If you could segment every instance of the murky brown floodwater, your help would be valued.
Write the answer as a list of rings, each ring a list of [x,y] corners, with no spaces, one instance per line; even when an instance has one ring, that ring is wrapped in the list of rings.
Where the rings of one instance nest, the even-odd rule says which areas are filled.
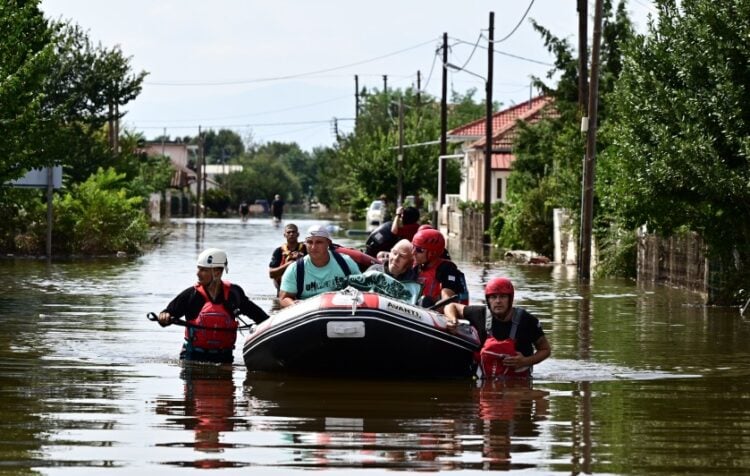
[[[491,470],[540,474],[746,474],[750,469],[750,322],[735,309],[704,308],[689,294],[664,288],[641,288],[628,281],[600,280],[581,288],[570,268],[473,264],[468,253],[461,263],[477,301],[486,277],[506,273],[517,283],[517,303],[539,315],[553,345],[553,357],[536,368],[533,388],[461,381],[431,382],[325,380],[247,375],[238,345],[234,367],[182,366],[177,359],[182,328],[163,328],[145,319],[146,312],[157,311],[195,279],[195,257],[206,246],[221,246],[229,251],[229,279],[243,286],[257,303],[269,311],[274,290],[266,271],[272,249],[282,242],[282,230],[261,219],[242,224],[237,220],[210,220],[203,226],[181,221],[165,245],[138,259],[48,263],[30,260],[6,260],[1,263],[6,283],[0,295],[0,474],[87,474],[120,468],[124,474],[159,474],[217,468],[262,474],[299,474],[311,468],[335,470],[340,474],[385,474],[388,470],[477,472]],[[299,219],[301,229],[315,222]]]

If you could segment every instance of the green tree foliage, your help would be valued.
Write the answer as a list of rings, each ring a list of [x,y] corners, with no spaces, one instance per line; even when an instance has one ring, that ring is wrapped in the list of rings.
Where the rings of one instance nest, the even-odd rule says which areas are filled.
[[[105,254],[118,251],[137,252],[145,240],[148,226],[143,207],[143,199],[138,196],[131,196],[126,186],[124,174],[119,174],[112,168],[105,170],[101,169],[83,183],[74,185],[61,197],[55,199],[55,226],[53,231],[57,250],[68,253]]]
[[[558,38],[540,24],[533,25],[542,36],[549,51],[555,55],[555,66],[548,74],[548,79],[557,78],[556,86],[552,87],[535,77],[535,84],[547,95],[554,98],[555,112],[533,125],[519,124],[520,132],[513,149],[516,157],[508,184],[508,205],[504,209],[504,228],[495,241],[502,246],[531,249],[549,256],[552,251],[552,209],[565,207],[577,216],[580,207],[582,158],[585,152],[585,138],[579,131],[581,112],[578,103],[578,58],[568,40]],[[607,95],[613,88],[622,68],[622,46],[633,36],[632,25],[625,10],[624,2],[620,2],[615,12],[612,11],[612,1],[605,1],[603,7],[602,50],[600,64],[601,72],[599,110],[599,125],[607,122]],[[599,225],[606,229],[607,223],[600,220]],[[597,146],[600,150],[605,144],[600,141]]]
[[[310,154],[302,150],[297,143],[270,142],[252,147],[250,152],[255,156],[264,156],[275,159],[290,174],[294,176],[296,180],[289,181],[287,176],[275,192],[264,197],[270,201],[275,193],[282,195],[288,201],[292,203],[300,202],[314,190],[316,184],[317,166]]]
[[[399,123],[398,101],[402,99],[404,107],[404,145],[421,144],[438,140],[440,136],[440,103],[430,96],[422,95],[418,100],[415,91],[411,88],[404,90],[392,90],[368,94],[360,112],[355,132],[340,139],[336,151],[336,183],[329,183],[329,190],[319,195],[335,197],[338,203],[351,207],[383,194],[394,202],[398,192],[399,174],[402,178],[403,195],[430,194],[434,196],[437,192],[438,161],[439,149],[438,144],[404,148],[402,163],[398,163]],[[464,96],[453,93],[454,106],[448,116],[449,128],[483,116],[483,106],[473,103],[474,89]],[[456,189],[460,178],[457,167],[453,164],[449,177],[449,190]],[[344,178],[354,184],[343,188],[341,182]],[[320,166],[319,171],[325,170],[327,166]]]
[[[245,153],[245,146],[241,137],[234,131],[227,129],[221,129],[217,132],[211,129],[204,134],[204,152],[207,164],[222,164],[232,162]]]
[[[122,116],[117,109],[135,98],[140,91],[145,73],[131,74],[129,62],[118,48],[109,49],[93,45],[79,27],[61,23],[48,24],[39,10],[37,1],[20,2],[13,0],[2,0],[0,4],[0,26],[4,33],[0,41],[0,135],[7,139],[0,142],[0,183],[20,177],[27,169],[54,164],[64,164],[68,175],[74,181],[83,180],[101,165],[112,165],[114,158],[95,137],[106,123]]]
[[[317,148],[313,150],[311,158],[315,165],[316,175],[316,181],[313,190],[313,196],[320,202],[331,208],[343,203],[350,203],[352,196],[352,187],[350,182],[342,179],[346,173],[345,171],[347,166],[343,158],[338,152],[336,148],[327,147],[325,148]]]
[[[658,19],[650,23],[647,34],[638,36],[627,48],[622,74],[612,99],[613,115],[616,119],[605,132],[614,145],[606,151],[601,173],[605,176],[607,208],[629,228],[647,223],[649,229],[666,236],[682,229],[697,231],[706,241],[710,251],[721,267],[737,280],[735,289],[748,280],[750,257],[750,165],[747,160],[750,149],[750,41],[750,0],[662,0],[657,2]]]
[[[257,199],[271,200],[277,193],[283,196],[286,201],[292,202],[300,200],[302,193],[298,177],[288,169],[286,165],[276,157],[271,156],[265,153],[261,153],[251,158],[244,158],[240,161],[244,171],[229,174],[227,181],[232,204],[235,205],[244,200],[251,204]]]
[[[40,140],[45,125],[39,118],[53,118],[61,112],[55,109],[44,111],[46,78],[55,63],[53,33],[35,2],[27,1],[0,0],[0,89],[0,174],[0,184],[21,177],[27,167],[40,167],[46,165],[48,158],[37,154],[38,149],[44,141]]]
[[[206,208],[215,215],[222,216],[226,215],[231,203],[230,194],[223,189],[219,188],[208,189],[205,193],[204,202]]]
[[[145,237],[145,220],[142,209],[142,199],[132,194],[142,195],[163,187],[166,168],[165,164],[140,163],[134,149],[122,148],[122,153],[113,153],[105,133],[105,125],[122,117],[119,108],[135,98],[140,91],[145,73],[131,73],[129,61],[117,47],[109,49],[93,44],[79,27],[64,23],[47,22],[39,8],[39,1],[0,0],[0,95],[0,184],[21,177],[28,169],[61,164],[65,166],[65,183],[68,188],[62,199],[58,196],[55,200],[55,251],[67,253],[105,253],[111,251],[134,251]],[[5,219],[0,224],[0,245],[5,252],[41,253],[46,229],[46,207],[44,194],[38,190],[17,190],[0,185],[0,202]],[[126,170],[131,191],[124,191],[124,175],[109,170],[110,165]],[[97,172],[102,167],[108,170]]]

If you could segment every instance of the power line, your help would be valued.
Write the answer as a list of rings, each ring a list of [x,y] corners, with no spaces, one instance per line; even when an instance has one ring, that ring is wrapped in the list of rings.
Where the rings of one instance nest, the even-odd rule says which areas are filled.
[[[549,63],[538,60],[517,55],[495,49],[492,51],[496,54],[498,54],[529,62],[546,66],[554,66],[554,64]],[[472,45],[472,43],[457,38],[453,38],[457,43],[461,43],[465,44]],[[481,44],[478,48],[486,50],[489,48]]]
[[[515,33],[522,23],[527,16],[534,3],[535,0],[531,0],[525,12],[522,17],[517,24],[510,33],[501,39],[493,41],[495,42],[493,43],[499,43],[504,41],[508,39]]]
[[[480,33],[474,46],[469,56],[461,67],[459,68],[463,70],[468,65],[476,50],[483,36],[481,33]]]
[[[437,64],[438,55],[442,47],[439,47],[435,52],[433,58],[433,59],[427,79],[423,87],[421,92],[426,92],[432,76],[436,62]]]
[[[341,70],[368,63],[377,61],[388,57],[393,56],[418,48],[436,41],[432,38],[431,40],[396,51],[365,60],[334,67],[309,72],[286,75],[272,77],[258,78],[244,80],[222,81],[192,81],[178,82],[174,81],[152,82],[145,82],[144,84],[159,86],[208,86],[231,85],[247,84],[265,82],[278,81],[316,75],[333,71]]]
[[[172,123],[179,122],[206,122],[220,120],[238,119],[245,117],[249,117],[285,112],[312,107],[344,99],[348,99],[351,95],[345,95],[313,103],[279,109],[240,115],[209,118],[207,118],[173,119],[175,120],[164,119],[142,120],[136,121],[134,122],[147,123],[157,123],[162,124],[166,122]]]
[[[299,121],[268,123],[257,123],[214,125],[207,126],[214,128],[224,128],[228,129],[233,128],[268,127],[291,126],[301,125],[324,124],[330,123],[330,118],[325,120]],[[168,125],[139,127],[142,129],[162,129],[166,128],[171,129],[195,129],[200,125],[196,124],[195,125],[173,126]],[[336,118],[340,121],[354,121],[354,118]]]

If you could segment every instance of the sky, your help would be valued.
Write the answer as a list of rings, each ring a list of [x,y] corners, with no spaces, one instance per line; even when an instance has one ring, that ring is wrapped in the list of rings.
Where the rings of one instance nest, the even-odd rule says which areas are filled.
[[[545,78],[554,59],[546,50],[541,37],[532,27],[531,18],[578,49],[576,0],[467,0],[450,2],[442,0],[381,0],[374,2],[351,0],[215,0],[210,2],[193,0],[130,0],[126,2],[87,0],[42,0],[41,7],[48,19],[63,20],[80,25],[92,41],[108,48],[119,46],[135,71],[148,72],[140,96],[125,107],[124,127],[152,139],[165,134],[172,138],[197,135],[200,129],[230,129],[254,143],[297,142],[303,150],[334,144],[334,117],[340,133],[352,132],[355,113],[355,74],[359,79],[359,86],[377,90],[416,87],[418,70],[423,91],[439,99],[441,89],[442,33],[449,34],[449,63],[464,67],[465,71],[448,71],[448,89],[463,93],[475,87],[475,101],[484,101],[484,79],[487,75],[487,45],[490,11],[494,12],[495,40],[493,100],[505,107],[530,99],[532,76]],[[650,0],[630,0],[627,7],[638,30],[644,30],[648,15],[656,12]],[[589,29],[593,24],[594,0],[589,1]]]

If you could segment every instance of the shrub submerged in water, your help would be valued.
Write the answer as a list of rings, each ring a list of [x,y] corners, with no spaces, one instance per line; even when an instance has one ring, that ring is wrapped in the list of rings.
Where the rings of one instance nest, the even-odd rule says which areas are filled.
[[[124,174],[119,174],[110,168],[104,171],[100,168],[97,173],[90,176],[85,182],[72,186],[69,192],[55,199],[55,211],[54,242],[58,251],[70,253],[81,253],[93,255],[113,253],[119,251],[135,252],[147,238],[148,225],[145,213],[142,206],[143,198],[138,196],[132,197],[123,185]]]

